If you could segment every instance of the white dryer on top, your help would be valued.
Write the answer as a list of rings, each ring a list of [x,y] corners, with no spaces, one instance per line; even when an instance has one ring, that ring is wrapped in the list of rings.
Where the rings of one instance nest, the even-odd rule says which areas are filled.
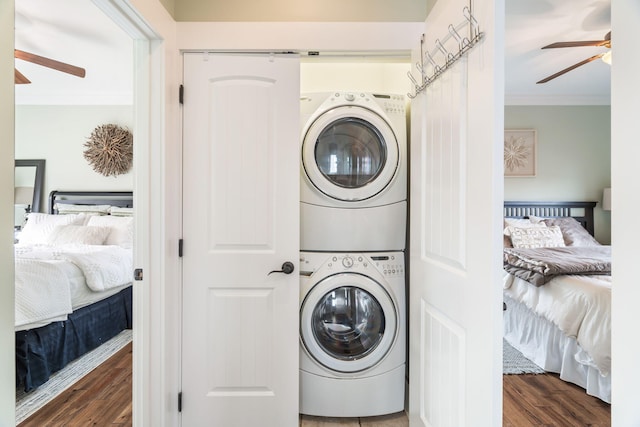
[[[380,94],[356,92],[305,93],[301,97],[301,249],[312,251],[375,251],[404,250],[406,245],[407,151],[406,101],[403,95]]]

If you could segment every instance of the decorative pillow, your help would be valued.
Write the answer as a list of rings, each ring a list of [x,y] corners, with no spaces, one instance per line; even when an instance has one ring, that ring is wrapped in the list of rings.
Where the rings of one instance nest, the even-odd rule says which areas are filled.
[[[89,226],[108,227],[112,229],[104,244],[107,245],[116,245],[127,248],[131,248],[133,245],[133,217],[121,217],[107,215],[109,216],[91,216],[87,224]]]
[[[83,225],[85,218],[85,214],[56,215],[40,213],[29,213],[27,216],[27,221],[20,235],[20,244],[48,244],[48,238],[56,226],[61,225]]]
[[[529,228],[536,227],[546,227],[546,224],[542,223],[533,223],[530,219],[526,218],[504,218],[504,229],[503,233],[504,235],[503,242],[503,246],[507,248],[513,247],[510,236],[510,232],[509,227]]]
[[[544,227],[527,227],[525,228],[509,226],[509,230],[513,247],[516,248],[534,248],[557,247],[565,247],[562,232],[558,226]]]
[[[549,226],[559,226],[562,232],[564,241],[566,246],[598,246],[602,245],[573,217],[560,217],[558,218],[547,218],[542,221]]]
[[[48,237],[48,243],[52,245],[73,244],[98,245],[103,245],[112,230],[107,227],[102,227],[78,225],[59,225],[54,227],[53,231]]]

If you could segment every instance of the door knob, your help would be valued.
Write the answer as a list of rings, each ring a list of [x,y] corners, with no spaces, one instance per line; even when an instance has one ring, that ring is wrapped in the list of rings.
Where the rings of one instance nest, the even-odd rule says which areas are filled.
[[[278,273],[291,274],[294,270],[294,264],[291,262],[287,261],[282,264],[281,270],[274,270],[268,273],[268,275],[272,274],[273,273]]]

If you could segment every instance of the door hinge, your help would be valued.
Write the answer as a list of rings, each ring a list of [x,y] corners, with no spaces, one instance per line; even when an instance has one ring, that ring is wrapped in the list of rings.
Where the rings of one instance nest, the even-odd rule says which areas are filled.
[[[143,270],[142,268],[138,268],[134,270],[134,280],[138,281],[142,281],[143,279]]]
[[[183,257],[183,239],[179,239],[178,246],[178,253],[179,257]]]
[[[182,412],[182,392],[179,392],[178,395],[178,412]]]
[[[184,104],[184,86],[181,84],[179,88],[179,102],[180,104]]]

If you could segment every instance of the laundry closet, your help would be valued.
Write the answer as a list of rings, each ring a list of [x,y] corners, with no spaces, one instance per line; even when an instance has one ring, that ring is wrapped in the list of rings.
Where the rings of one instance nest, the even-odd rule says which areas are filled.
[[[302,399],[300,412],[320,416],[371,416],[402,411],[405,407],[407,322],[405,264],[407,209],[407,157],[406,96],[408,62],[378,58],[368,61],[301,62],[297,55],[267,53],[247,55],[190,52],[184,54],[183,154],[185,167],[183,176],[184,234],[182,336],[182,391],[190,396],[189,410],[181,412],[185,426],[205,418],[225,425],[249,403],[263,409],[247,415],[246,423],[259,424],[265,416],[276,425],[289,425],[297,414],[290,402]],[[363,223],[371,216],[377,218],[372,227],[361,228],[359,236],[384,235],[365,246],[359,238],[345,240],[330,223],[319,226],[320,232],[343,240],[345,244],[333,246],[333,237],[320,246],[313,243],[301,245],[301,165],[301,92],[323,94],[317,105],[336,102],[341,105],[330,111],[359,111],[354,120],[349,113],[336,121],[338,152],[335,166],[350,173],[339,164],[345,159],[357,163],[358,178],[386,177],[391,183],[359,198],[357,215]],[[309,343],[319,336],[311,323],[301,323],[301,313],[308,314],[326,335],[309,354],[298,343]],[[324,401],[317,396],[333,396],[335,401]],[[342,181],[339,187],[346,192],[350,184]],[[337,222],[349,228],[345,216]]]
[[[301,69],[300,128],[300,392],[300,413],[304,415],[331,417],[363,417],[385,415],[403,411],[406,406],[405,396],[407,365],[407,324],[405,252],[407,248],[407,194],[408,155],[407,96],[409,61],[386,57],[356,58],[347,56],[331,57],[325,62],[315,56],[302,59]]]

